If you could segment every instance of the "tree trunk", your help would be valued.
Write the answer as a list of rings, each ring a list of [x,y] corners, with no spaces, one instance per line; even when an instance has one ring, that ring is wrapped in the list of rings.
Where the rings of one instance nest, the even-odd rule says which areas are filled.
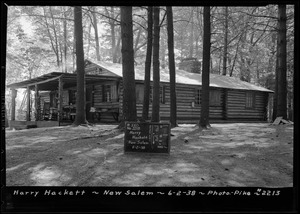
[[[224,42],[223,59],[223,64],[222,75],[226,75],[227,65],[227,54],[228,32],[228,7],[225,7],[225,19],[224,36]]]
[[[75,117],[74,125],[86,124],[87,123],[86,119],[85,102],[86,104],[85,93],[85,81],[84,60],[83,40],[82,15],[82,10],[81,6],[75,6],[74,9],[74,25],[75,29],[76,45],[76,59],[77,81],[77,85],[76,106],[76,119]]]
[[[89,55],[91,43],[91,28],[92,24],[90,22],[88,29],[88,45],[87,50],[86,57],[89,58]]]
[[[287,18],[286,15],[286,5],[279,5],[278,8],[279,23],[278,36],[278,46],[279,44],[278,51],[279,51],[278,56],[278,90],[277,111],[277,117],[281,116],[285,119],[287,119],[287,77],[286,79],[287,73],[287,51],[286,47],[287,45],[286,34],[287,30],[286,23]]]
[[[210,6],[205,6],[204,9],[203,15],[204,25],[203,48],[203,64],[202,71],[203,69],[202,76],[202,83],[201,104],[201,112],[200,123],[199,125],[204,128],[207,128],[209,125],[209,83],[210,63],[210,51],[211,43],[210,39],[211,35],[210,16]]]
[[[113,63],[117,63],[117,57],[115,53],[116,53],[116,41],[115,26],[115,22],[112,18],[109,22],[110,22],[111,30],[111,34],[112,50],[112,59]],[[114,18],[114,8],[115,7],[111,6],[111,17]]]
[[[149,110],[149,103],[150,85],[150,81],[151,67],[152,47],[152,43],[153,23],[153,10],[152,6],[148,6],[148,17],[147,42],[147,48],[145,66],[145,73],[144,90],[143,109],[142,115],[142,119],[144,120],[148,120]]]
[[[116,47],[114,51],[114,54],[113,61],[115,58],[116,62],[117,63],[121,63],[120,57],[121,59],[120,52],[121,54],[120,48],[121,38],[119,35]]]
[[[49,37],[52,49],[56,56],[57,66],[59,66],[60,62],[59,64],[60,59],[59,61],[59,56],[58,49],[57,49],[55,45],[54,47],[54,41],[51,34],[50,29],[50,27],[48,23],[46,14],[45,9],[43,6],[43,12],[46,26],[48,35]]]
[[[95,33],[96,50],[96,55],[97,61],[100,61],[101,60],[100,53],[99,39],[98,34],[97,19],[96,14],[95,7],[93,7],[93,13],[92,11],[93,21],[93,25]]]
[[[192,7],[191,14],[191,25],[189,41],[190,45],[189,43],[189,57],[192,58],[194,54],[194,44],[193,46],[194,42],[194,28],[193,13],[193,9]]]
[[[242,37],[242,35],[241,35],[236,45],[236,49],[235,54],[232,65],[230,73],[230,77],[232,77],[234,68],[235,66],[236,61],[238,54],[239,47],[239,43]]]
[[[161,47],[160,45],[161,53],[160,51],[161,55],[161,68],[164,69],[165,69],[166,65],[166,56],[165,58],[166,54],[166,46],[164,33],[162,32],[161,38],[160,42],[161,40]]]
[[[53,29],[55,41],[55,45],[57,52],[57,65],[59,68],[60,64],[59,51],[58,37],[55,26],[55,23],[52,11],[51,6],[49,6],[49,9],[52,20]]]
[[[64,72],[67,73],[67,26],[66,13],[65,9],[63,9],[64,11],[64,18],[63,22],[64,30]]]
[[[160,75],[159,52],[159,43],[160,35],[159,16],[160,8],[156,5],[153,10],[153,15],[154,19],[153,20],[154,28],[153,49],[153,91],[152,112],[152,122],[159,122],[160,120]]]
[[[169,64],[170,84],[170,119],[171,127],[176,127],[177,125],[177,113],[176,92],[176,74],[175,67],[174,46],[174,37],[173,18],[172,7],[167,5],[166,9],[167,17],[167,23],[168,43],[168,52]]]
[[[278,36],[279,36],[277,32],[276,49],[276,57],[275,74],[275,86],[273,100],[273,111],[272,120],[274,121],[276,119],[277,115],[277,109],[278,93],[278,75],[279,71],[278,73],[279,65],[278,67],[279,57],[279,41]],[[279,27],[279,23],[278,22],[277,27]]]
[[[121,53],[122,51],[122,58],[123,80],[123,88],[124,86],[123,95],[123,120],[121,124],[127,121],[136,121],[137,117],[136,108],[136,102],[135,83],[134,62],[133,39],[133,35],[132,12],[132,7],[122,6],[121,9],[121,28],[122,48]]]

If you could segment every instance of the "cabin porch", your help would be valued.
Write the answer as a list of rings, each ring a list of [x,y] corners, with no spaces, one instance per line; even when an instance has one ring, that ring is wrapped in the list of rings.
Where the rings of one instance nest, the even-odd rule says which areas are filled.
[[[9,85],[12,92],[12,108],[9,122],[10,128],[22,128],[58,126],[72,124],[76,115],[76,74],[54,72],[33,79]],[[97,75],[86,75],[86,114],[87,120],[91,123],[97,123],[107,121],[119,121],[118,85],[118,78],[110,77],[105,77]],[[26,114],[24,120],[16,120],[16,104],[15,99],[19,88],[26,88],[26,111],[25,109]]]

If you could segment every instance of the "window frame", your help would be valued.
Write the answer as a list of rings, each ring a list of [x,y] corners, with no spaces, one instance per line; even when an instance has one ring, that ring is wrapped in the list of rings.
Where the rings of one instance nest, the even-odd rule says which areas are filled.
[[[201,90],[197,88],[195,88],[195,96],[194,94],[195,102],[194,100],[195,106],[200,106],[201,104]]]
[[[103,85],[102,86],[102,94],[103,98],[102,96],[102,101],[107,103],[112,102],[112,98],[111,85],[109,84],[105,84]]]
[[[213,106],[211,107],[217,106],[221,106],[221,92],[218,90],[210,90],[209,93],[209,106]]]
[[[165,97],[165,93],[166,89],[164,88],[167,86],[161,85],[160,88],[160,104],[164,104],[166,103],[165,100],[166,102]],[[153,86],[150,85],[149,98],[149,103],[152,103],[153,97]]]
[[[256,105],[255,99],[256,101],[256,96],[255,92],[251,91],[247,92],[245,92],[245,109],[255,109],[255,103]]]
[[[209,93],[209,106],[213,106],[211,107],[217,106],[221,106],[221,91],[217,90],[210,90]],[[195,88],[195,93],[194,97],[195,101],[194,99],[195,106],[199,106],[201,105],[201,101],[202,89]],[[217,101],[212,102],[212,100],[216,100],[211,98],[213,97],[211,96],[215,96],[213,95],[218,96]]]

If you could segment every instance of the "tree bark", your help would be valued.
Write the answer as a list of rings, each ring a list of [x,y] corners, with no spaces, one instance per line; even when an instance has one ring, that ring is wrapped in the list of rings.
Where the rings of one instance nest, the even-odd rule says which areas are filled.
[[[167,17],[167,23],[168,43],[168,52],[169,64],[170,84],[170,119],[171,127],[176,127],[177,125],[177,111],[176,90],[176,74],[175,67],[174,46],[174,37],[173,18],[172,7],[167,5],[166,9]]]
[[[279,73],[278,71],[279,67],[278,69],[279,55],[279,41],[278,36],[279,36],[277,32],[276,49],[276,57],[275,74],[275,86],[273,98],[273,111],[272,120],[274,121],[276,119],[277,115],[277,109],[278,93],[278,73]],[[277,27],[279,27],[279,23],[278,21]]]
[[[86,88],[85,87],[85,81],[84,60],[83,40],[82,15],[82,10],[81,6],[75,6],[74,9],[74,25],[75,29],[76,45],[76,55],[77,85],[76,106],[76,117],[74,123],[74,125],[86,124],[87,123],[86,119],[85,102],[86,104],[85,92]]]
[[[156,5],[153,10],[153,15],[154,19],[153,20],[154,28],[153,49],[153,92],[152,113],[152,122],[159,122],[160,120],[160,75],[159,50],[160,29],[159,22],[159,16],[160,8]]]
[[[223,64],[222,75],[226,75],[227,71],[227,54],[228,32],[228,7],[225,7],[225,18],[224,35],[224,42],[223,59]]]
[[[152,6],[148,6],[148,20],[147,39],[147,48],[146,52],[145,71],[144,90],[143,108],[142,117],[143,120],[148,120],[149,110],[149,105],[150,85],[151,65],[152,49],[152,45],[153,21],[153,10]]]
[[[194,54],[194,44],[193,46],[194,42],[194,28],[193,13],[194,9],[192,7],[191,14],[191,26],[190,31],[189,44],[190,42],[189,47],[189,57],[192,58]]]
[[[48,35],[49,37],[52,49],[56,56],[57,66],[61,65],[60,64],[59,54],[58,51],[57,46],[54,46],[54,41],[51,34],[50,29],[50,27],[48,23],[46,14],[45,9],[43,6],[43,12],[46,26]]]
[[[66,12],[63,6],[64,20],[63,19],[64,32],[64,72],[67,73],[67,27]]]
[[[126,6],[121,6],[121,28],[122,48],[121,53],[122,51],[122,57],[123,79],[123,121],[120,123],[124,123],[124,121],[137,121],[136,106],[135,80],[134,66],[134,62],[133,39],[133,35],[132,12],[132,7]]]
[[[99,39],[98,32],[97,20],[95,8],[94,6],[93,8],[92,14],[93,18],[93,24],[95,35],[96,51],[96,55],[97,61],[100,61],[101,60],[100,53]]]
[[[57,52],[57,65],[59,68],[60,64],[59,51],[58,37],[55,26],[55,23],[52,11],[51,6],[49,6],[49,9],[52,20],[53,29],[55,41],[55,45]]]
[[[201,112],[200,121],[199,125],[204,128],[207,128],[209,125],[209,83],[210,63],[210,51],[211,43],[210,39],[211,35],[210,16],[210,6],[205,6],[204,9],[203,15],[204,25],[203,48],[203,64],[202,71],[203,69],[202,76],[202,83],[201,104]]]
[[[286,5],[279,5],[278,8],[279,23],[278,36],[278,46],[279,44],[278,51],[279,51],[278,56],[278,90],[277,111],[277,117],[281,116],[284,118],[282,119],[287,119],[287,48],[286,31],[287,33],[286,19],[287,21],[286,12]]]
[[[89,58],[89,55],[91,43],[91,28],[92,24],[90,22],[88,29],[88,45],[87,50],[86,57]]]
[[[163,32],[160,40],[161,42],[160,50],[161,52],[160,51],[161,55],[160,53],[161,57],[160,55],[161,59],[161,65],[160,65],[162,69],[165,69],[166,65],[166,56],[165,58],[166,52],[166,46],[164,33]]]

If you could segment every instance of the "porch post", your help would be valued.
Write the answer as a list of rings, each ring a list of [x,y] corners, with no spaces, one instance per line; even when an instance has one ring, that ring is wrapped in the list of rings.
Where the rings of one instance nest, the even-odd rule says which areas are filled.
[[[30,121],[30,110],[31,112],[30,103],[30,88],[31,87],[27,86],[27,106],[26,117],[26,121]]]
[[[11,90],[12,94],[11,96],[12,100],[11,101],[12,105],[11,112],[11,121],[15,121],[15,114],[16,104],[15,99],[17,94],[17,90],[13,88]]]
[[[63,84],[64,84],[61,76],[58,81],[59,81],[58,92],[59,93],[58,96],[58,121],[61,121],[63,116],[62,114],[63,112],[62,113],[63,107]]]
[[[35,117],[36,121],[39,121],[40,119],[40,106],[39,93],[38,86],[36,83],[35,88]]]

